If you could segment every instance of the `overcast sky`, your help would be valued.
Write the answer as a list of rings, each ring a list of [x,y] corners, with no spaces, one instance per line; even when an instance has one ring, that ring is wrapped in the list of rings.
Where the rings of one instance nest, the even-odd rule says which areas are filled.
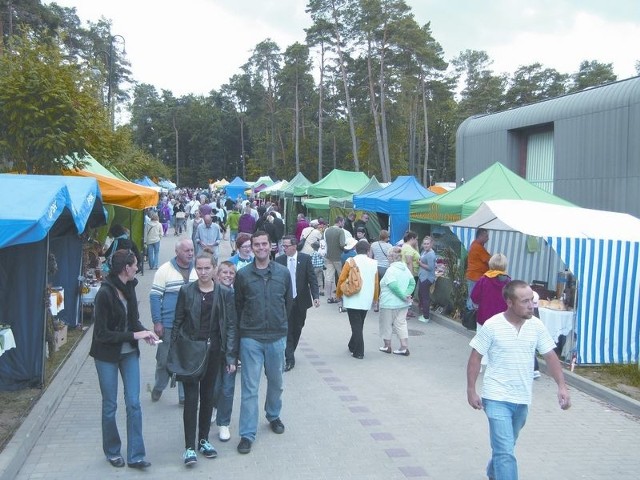
[[[296,41],[304,42],[304,29],[310,25],[310,17],[304,12],[307,0],[182,0],[178,2],[161,0],[57,0],[57,4],[76,8],[80,19],[96,21],[102,16],[113,21],[112,33],[125,37],[127,54],[136,81],[155,85],[159,89],[169,89],[177,96],[190,93],[205,94],[227,82],[247,60],[256,44],[267,38],[274,40],[282,50]],[[613,63],[614,70],[620,79],[635,76],[635,63],[640,60],[640,2],[636,0],[465,0],[406,0],[419,24],[430,22],[433,35],[443,48],[447,61],[467,49],[488,51],[495,73],[513,73],[519,66],[539,62],[545,67],[557,69],[560,73],[574,73],[582,60],[597,60],[604,63]]]

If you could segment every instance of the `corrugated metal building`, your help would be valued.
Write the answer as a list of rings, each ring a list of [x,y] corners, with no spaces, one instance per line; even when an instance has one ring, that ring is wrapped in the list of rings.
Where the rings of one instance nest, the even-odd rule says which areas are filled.
[[[640,217],[640,76],[624,80],[507,111],[494,114],[470,117],[461,124],[457,132],[456,151],[456,180],[473,177],[497,161],[543,189],[583,207],[627,213]]]

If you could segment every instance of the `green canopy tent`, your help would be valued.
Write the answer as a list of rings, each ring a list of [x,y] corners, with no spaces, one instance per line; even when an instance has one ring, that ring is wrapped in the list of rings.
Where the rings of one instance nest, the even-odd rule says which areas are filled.
[[[294,196],[325,197],[333,196],[338,197],[355,193],[363,187],[369,182],[369,178],[364,172],[353,172],[335,169],[317,183],[304,187],[296,187],[294,190]]]
[[[447,193],[411,203],[410,208],[410,222],[436,224],[454,222],[467,217],[477,210],[483,201],[492,200],[529,200],[560,205],[574,206],[570,202],[547,192],[529,182],[510,170],[497,161],[490,167],[454,190]]]
[[[374,174],[369,180],[367,184],[363,186],[360,190],[352,194],[348,194],[343,196],[335,197],[330,197],[329,204],[331,208],[337,208],[345,210],[349,210],[353,209],[353,196],[380,190],[385,187],[377,180]],[[339,215],[343,215],[342,213]]]
[[[288,233],[294,233],[296,221],[296,217],[299,212],[295,204],[294,189],[297,187],[307,187],[312,183],[305,177],[303,173],[299,172],[290,180],[286,186],[276,192],[279,198],[283,199],[284,206],[283,207],[286,228]],[[302,209],[300,206],[300,212]]]
[[[278,191],[278,195],[282,198],[290,198],[294,197],[294,190],[298,187],[305,188],[312,184],[300,171],[290,180],[286,187]]]

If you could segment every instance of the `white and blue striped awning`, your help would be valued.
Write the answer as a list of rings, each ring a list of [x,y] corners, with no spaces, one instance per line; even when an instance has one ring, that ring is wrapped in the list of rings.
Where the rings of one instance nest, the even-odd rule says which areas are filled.
[[[488,247],[490,252],[501,252],[508,256],[510,276],[528,281],[535,279],[546,279],[553,283],[556,272],[562,270],[562,262],[574,273],[578,288],[578,299],[575,310],[575,331],[577,339],[577,361],[582,364],[637,363],[639,358],[640,328],[638,320],[640,311],[640,280],[638,272],[640,257],[640,219],[625,214],[512,200],[485,202],[473,215],[449,225],[467,249],[475,235],[474,229],[480,227],[505,231],[492,233]],[[544,244],[538,253],[531,252],[526,235],[536,236]],[[546,275],[541,274],[546,262],[548,266]],[[557,257],[550,253],[549,249],[553,250]]]

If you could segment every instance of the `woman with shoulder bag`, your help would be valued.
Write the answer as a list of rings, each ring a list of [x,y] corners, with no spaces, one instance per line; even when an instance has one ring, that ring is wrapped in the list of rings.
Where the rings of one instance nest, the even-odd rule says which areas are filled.
[[[121,454],[121,443],[116,420],[118,380],[118,371],[122,378],[127,420],[127,462],[129,467],[143,469],[152,465],[145,458],[145,449],[142,434],[142,412],[140,402],[140,377],[138,340],[143,340],[152,345],[159,340],[153,331],[146,330],[139,320],[138,303],[135,291],[137,266],[137,259],[132,251],[119,249],[112,255],[110,272],[103,281],[94,301],[94,329],[90,353],[95,362],[102,398],[102,440],[104,453],[111,465],[118,468],[124,466],[125,462]]]
[[[392,246],[389,242],[389,231],[382,229],[384,230],[380,230],[378,241],[372,243],[369,254],[370,257],[377,261],[378,267],[378,275],[380,280],[382,279],[390,263],[388,256],[389,251]]]
[[[227,373],[235,372],[238,349],[236,331],[236,314],[233,291],[226,287],[214,284],[213,279],[216,265],[212,253],[205,251],[196,256],[195,267],[198,276],[198,280],[182,287],[179,292],[172,336],[172,347],[177,344],[178,334],[193,340],[207,341],[209,345],[204,371],[199,377],[189,379],[181,378],[184,386],[185,400],[183,415],[185,443],[184,464],[189,466],[197,462],[196,449],[207,458],[216,458],[217,452],[208,439],[214,400],[214,388],[219,369],[224,357]],[[198,442],[196,446],[196,425],[198,429]],[[181,356],[188,356],[186,352],[181,352]],[[181,342],[182,346],[189,342]]]

